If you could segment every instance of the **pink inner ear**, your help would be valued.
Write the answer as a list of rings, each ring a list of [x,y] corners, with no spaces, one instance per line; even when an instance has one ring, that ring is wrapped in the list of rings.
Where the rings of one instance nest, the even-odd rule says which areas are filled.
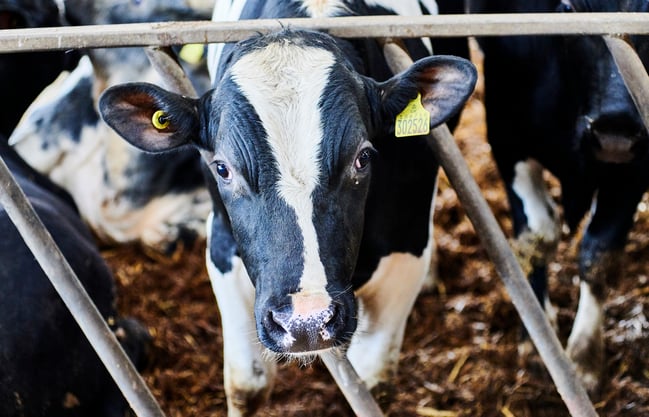
[[[148,109],[152,109],[156,106],[154,99],[148,94],[140,92],[135,92],[123,96],[122,103],[127,103],[137,108],[143,109],[147,108]]]
[[[451,100],[454,94],[458,92],[455,86],[462,82],[462,72],[458,71],[451,67],[445,66],[435,66],[422,71],[417,78],[418,83],[422,94],[422,103],[426,109],[432,113],[435,110],[428,107],[436,107],[434,101],[443,100]]]
[[[434,66],[423,69],[417,75],[416,80],[422,96],[422,104],[431,116],[430,122],[432,128],[442,123],[454,114],[462,105],[467,98],[468,90],[471,86],[466,78],[467,74],[452,65],[439,64]]]

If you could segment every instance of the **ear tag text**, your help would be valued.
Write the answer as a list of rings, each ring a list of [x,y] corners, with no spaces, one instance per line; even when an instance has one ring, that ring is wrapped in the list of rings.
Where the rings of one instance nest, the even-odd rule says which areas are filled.
[[[161,130],[165,129],[170,125],[170,121],[168,115],[162,110],[157,110],[153,115],[151,119],[153,125],[156,129]]]
[[[417,97],[411,101],[401,113],[396,116],[395,125],[395,137],[406,137],[424,135],[428,134],[430,131],[430,113],[421,105],[421,94],[418,93]]]

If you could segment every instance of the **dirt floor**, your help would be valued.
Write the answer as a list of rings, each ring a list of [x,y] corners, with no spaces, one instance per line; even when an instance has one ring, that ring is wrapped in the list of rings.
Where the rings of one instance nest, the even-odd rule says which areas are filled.
[[[521,361],[517,353],[519,319],[498,277],[486,256],[474,231],[446,178],[442,175],[436,206],[436,236],[438,244],[439,274],[436,288],[420,296],[409,320],[398,375],[394,381],[395,399],[386,411],[387,416],[472,417],[486,416],[523,417],[561,417],[569,414],[537,355]],[[144,376],[168,417],[226,416],[222,368],[222,339],[218,312],[204,266],[204,241],[178,252],[171,260],[148,254],[136,247],[111,249],[104,252],[118,279],[121,313],[137,317],[147,325],[154,337],[153,358]],[[626,249],[627,264],[623,278],[611,289],[606,306],[607,383],[594,405],[601,416],[649,416],[649,267],[649,200],[645,195]],[[325,368],[319,362],[305,368],[293,363],[281,365],[271,400],[257,415],[284,417],[349,416],[353,415]],[[479,95],[469,103],[456,136],[475,177],[504,230],[510,234],[506,200],[485,140],[484,112]],[[565,235],[556,261],[550,265],[550,292],[559,312],[560,340],[565,343],[574,316],[578,295],[576,283],[575,244]],[[559,189],[553,185],[553,195],[558,197]]]

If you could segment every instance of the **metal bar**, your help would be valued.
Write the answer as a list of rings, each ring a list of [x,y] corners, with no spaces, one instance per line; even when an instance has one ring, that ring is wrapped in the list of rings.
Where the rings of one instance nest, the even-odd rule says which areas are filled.
[[[620,73],[642,119],[646,129],[649,131],[649,77],[645,68],[642,62],[634,49],[624,38],[616,36],[602,36],[612,55]]]
[[[327,352],[319,355],[331,374],[352,409],[358,416],[367,417],[382,417],[383,413],[364,383],[357,374],[344,352]],[[176,93],[190,97],[196,97],[197,93],[181,67],[178,63],[173,52],[168,48],[149,47],[145,50],[150,62],[162,78],[167,88]],[[201,156],[210,169],[211,174],[216,176],[215,167],[210,163],[213,159],[213,152],[205,150],[200,150]]]
[[[319,355],[332,376],[354,412],[359,417],[378,417],[385,416],[369,391],[363,381],[358,375],[349,361],[345,353],[341,352],[336,352],[328,351]]]
[[[644,34],[649,33],[649,13],[538,13],[528,14],[519,13],[515,14],[470,14],[427,16],[364,16],[325,18],[267,19],[220,22],[207,21],[150,23],[0,30],[0,53],[85,48],[134,46],[166,46],[191,43],[213,43],[238,41],[260,33],[265,33],[287,27],[296,27],[324,31],[338,37],[377,37],[408,38],[428,36],[438,37],[567,34],[571,35]]]
[[[0,158],[0,203],[5,209],[9,217],[15,225],[30,250],[60,296],[132,408],[139,417],[165,417],[155,399],[90,298],[74,272],[40,219],[1,157]]]
[[[519,315],[550,374],[553,379],[558,391],[572,416],[598,416],[586,392],[577,377],[572,366],[530,286],[504,234],[498,224],[469,169],[447,126],[443,125],[433,130],[426,138],[438,159],[475,229],[504,284]],[[401,47],[387,39],[384,44],[384,53],[392,70],[396,72],[402,71],[413,63]]]
[[[427,139],[455,190],[459,199],[500,276],[521,319],[552,378],[558,391],[572,416],[584,416],[593,417],[597,414],[587,394],[575,373],[572,364],[567,357],[553,329],[547,319],[504,235],[486,202],[448,128],[444,126],[435,129]]]

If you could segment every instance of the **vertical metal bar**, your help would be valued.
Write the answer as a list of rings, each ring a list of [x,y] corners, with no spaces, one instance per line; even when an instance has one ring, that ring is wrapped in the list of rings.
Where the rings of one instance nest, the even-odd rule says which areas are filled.
[[[649,77],[643,64],[633,47],[623,37],[608,35],[603,37],[606,44],[612,55],[620,73],[642,119],[646,129],[649,131]]]
[[[504,235],[472,175],[452,135],[446,125],[442,125],[431,132],[426,138],[438,159],[474,227],[505,286],[531,338],[556,385],[558,391],[572,416],[597,416],[593,406],[545,315]],[[412,61],[405,51],[387,38],[384,42],[384,53],[393,72],[401,72],[411,65]]]
[[[324,363],[351,407],[355,414],[360,417],[380,417],[384,416],[382,411],[369,391],[363,381],[356,372],[344,352],[327,351],[319,355],[321,359]]]
[[[0,158],[0,202],[39,264],[60,296],[132,408],[139,417],[165,417],[153,396],[90,298],[74,272],[40,219],[1,157]]]
[[[553,329],[547,319],[504,235],[486,202],[448,128],[444,125],[433,130],[427,140],[437,157],[475,229],[504,284],[508,293],[555,384],[561,396],[572,416],[597,416],[591,401],[574,371],[573,366],[567,357]]]

